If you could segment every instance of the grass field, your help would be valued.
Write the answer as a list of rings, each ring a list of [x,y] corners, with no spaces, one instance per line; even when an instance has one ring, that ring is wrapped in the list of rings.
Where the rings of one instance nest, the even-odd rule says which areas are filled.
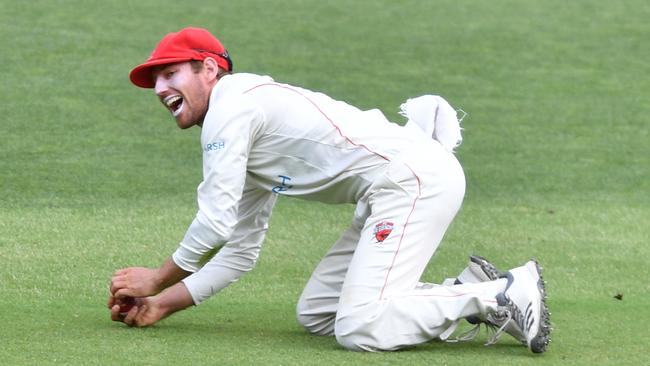
[[[614,1],[342,1],[37,1],[0,0],[0,75],[3,92],[0,115],[0,365],[257,365],[470,365],[639,365],[648,363],[650,196],[650,49],[648,45],[650,3],[643,0]],[[533,255],[544,264],[555,329],[548,353],[536,357],[507,337],[493,347],[483,347],[484,333],[477,341],[460,344],[428,343],[400,353],[363,354],[344,351],[333,338],[309,337],[294,320],[294,304],[314,265],[349,222],[352,206],[325,206],[297,200],[279,200],[259,264],[254,271],[210,301],[146,329],[131,329],[110,321],[105,305],[109,278],[115,269],[133,265],[158,266],[175,248],[196,212],[195,189],[202,176],[197,129],[181,132],[151,92],[131,87],[127,75],[132,67],[145,59],[160,36],[188,25],[207,27],[220,37],[232,54],[237,70],[273,75],[275,79],[323,91],[365,109],[380,107],[391,120],[402,121],[396,112],[403,99],[425,93],[438,93],[469,113],[459,154],[468,182],[465,204],[424,276],[436,282],[461,270],[469,253],[483,254],[502,267],[518,265]]]

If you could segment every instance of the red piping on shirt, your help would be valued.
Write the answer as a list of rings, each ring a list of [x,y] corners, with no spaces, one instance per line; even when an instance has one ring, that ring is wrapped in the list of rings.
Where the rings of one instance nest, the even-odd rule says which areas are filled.
[[[340,129],[328,115],[313,101],[308,97],[299,91],[287,86],[285,86],[273,83],[266,83],[258,85],[243,92],[245,94],[255,89],[265,86],[274,86],[288,90],[293,92],[299,95],[305,99],[316,108],[323,117],[327,119],[330,123],[344,139],[354,146],[360,147],[366,150],[372,154],[379,156],[385,160],[390,161],[390,159],[372,150],[365,145],[356,143],[342,133]]]
[[[336,129],[340,136],[353,145],[364,149],[371,153],[380,157],[387,161],[391,161],[389,158],[372,150],[363,144],[359,144],[353,141],[342,133],[340,129],[332,119],[312,100],[310,98],[299,91],[291,87],[275,83],[263,83],[255,86],[243,92],[245,94],[259,88],[266,86],[272,86],[281,88],[295,93],[302,97],[315,107],[324,118]],[[404,224],[401,236],[391,264],[387,272],[384,283],[380,291],[379,300],[383,299],[383,294],[388,282],[390,274],[395,264],[396,258],[399,253],[404,236],[412,213],[421,194],[421,183],[419,178],[415,172],[406,164],[407,167],[415,177],[418,183],[418,195],[414,200],[410,211]]]

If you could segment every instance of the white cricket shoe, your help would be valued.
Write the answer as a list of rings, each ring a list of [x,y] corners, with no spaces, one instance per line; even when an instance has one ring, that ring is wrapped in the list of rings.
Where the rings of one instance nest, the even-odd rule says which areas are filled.
[[[496,296],[498,306],[496,312],[487,319],[490,323],[501,326],[487,344],[492,344],[496,342],[504,331],[508,328],[508,333],[526,344],[531,351],[535,353],[545,352],[550,341],[550,314],[545,302],[546,296],[544,284],[541,274],[541,268],[535,260],[531,260],[524,265],[513,269],[503,275],[508,281],[504,291]]]
[[[488,332],[496,333],[497,330],[502,328],[507,333],[524,344],[527,344],[525,336],[513,320],[506,318],[503,314],[491,313],[484,318],[473,316],[465,319],[470,323],[476,325],[476,327],[462,335],[460,339],[472,339],[478,334],[481,324],[485,324]],[[501,271],[494,265],[484,257],[476,255],[471,255],[468,265],[456,279],[456,283],[476,283],[480,282],[493,281],[506,276],[504,272]],[[494,344],[489,341],[486,345]]]

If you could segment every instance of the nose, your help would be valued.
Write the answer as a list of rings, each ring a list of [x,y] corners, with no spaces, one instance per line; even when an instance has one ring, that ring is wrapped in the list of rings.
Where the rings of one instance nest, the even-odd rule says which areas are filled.
[[[165,81],[163,77],[157,76],[154,81],[155,82],[155,86],[154,88],[156,95],[160,96],[164,94],[168,89],[168,86],[166,80]]]

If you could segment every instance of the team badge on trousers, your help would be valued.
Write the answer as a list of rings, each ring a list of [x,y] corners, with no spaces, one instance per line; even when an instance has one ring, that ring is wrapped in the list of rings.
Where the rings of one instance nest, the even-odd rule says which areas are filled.
[[[383,242],[390,234],[392,231],[394,226],[392,222],[386,221],[382,221],[375,226],[374,231],[374,236],[379,243]]]

